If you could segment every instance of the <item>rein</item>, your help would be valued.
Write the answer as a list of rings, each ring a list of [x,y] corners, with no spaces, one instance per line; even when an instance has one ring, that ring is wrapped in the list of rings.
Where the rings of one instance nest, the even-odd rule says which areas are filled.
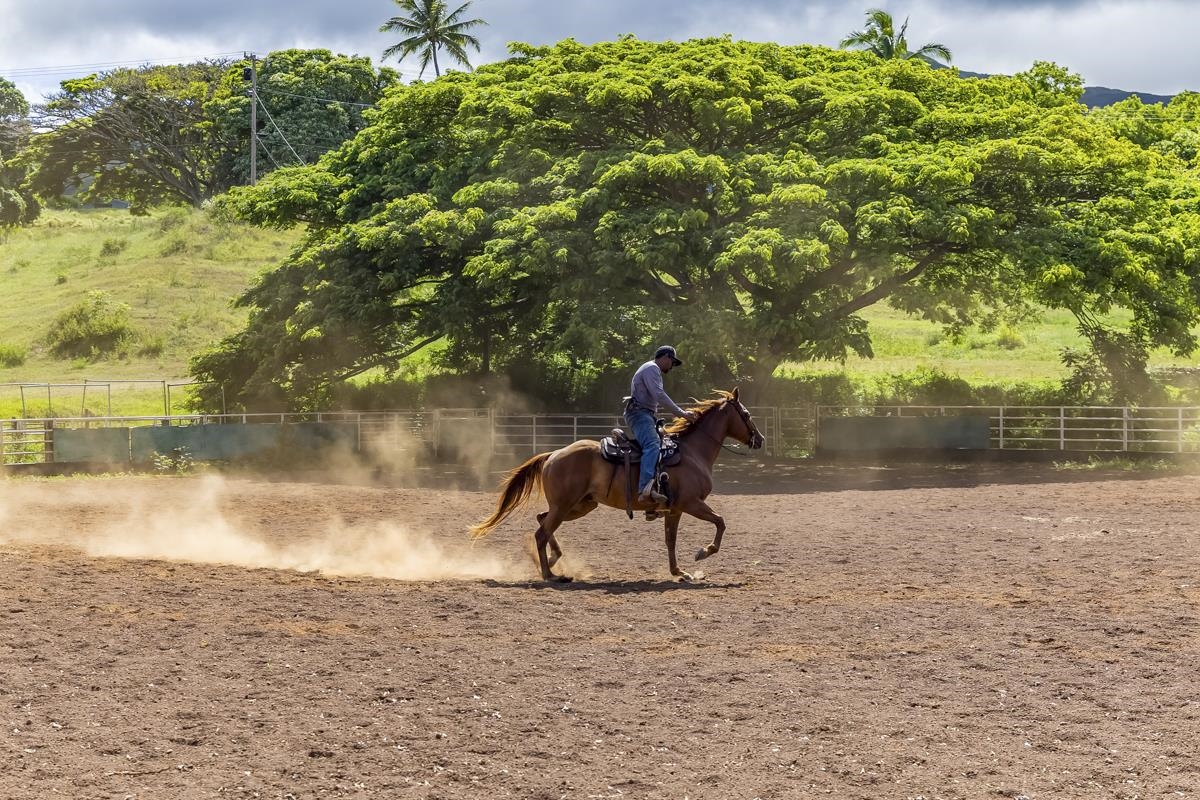
[[[724,439],[718,439],[707,431],[697,427],[693,429],[703,434],[708,438],[718,444],[720,448],[724,449],[740,457],[751,457],[751,453],[747,451],[743,452],[740,446],[732,446],[725,444]],[[761,435],[757,428],[749,418],[748,414],[744,413],[738,404],[734,408],[750,433],[752,438],[755,434],[761,437]]]

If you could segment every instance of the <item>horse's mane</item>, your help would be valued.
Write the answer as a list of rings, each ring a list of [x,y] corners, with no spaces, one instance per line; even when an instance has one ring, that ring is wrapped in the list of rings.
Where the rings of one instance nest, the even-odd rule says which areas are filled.
[[[666,433],[674,435],[683,435],[699,425],[707,415],[721,406],[726,402],[733,399],[733,393],[721,390],[714,390],[715,397],[703,400],[697,400],[693,398],[695,404],[685,409],[697,413],[695,421],[680,417],[675,419],[665,430]]]

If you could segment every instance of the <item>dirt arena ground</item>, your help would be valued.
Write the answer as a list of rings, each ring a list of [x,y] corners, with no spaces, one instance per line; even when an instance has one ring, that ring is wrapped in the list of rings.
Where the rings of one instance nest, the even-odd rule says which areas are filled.
[[[388,797],[441,798],[1190,798],[1200,792],[1200,515],[1200,477],[1147,472],[1108,474],[1029,465],[763,467],[742,463],[722,468],[712,503],[730,524],[723,548],[692,584],[668,581],[661,526],[605,509],[560,530],[575,584],[543,586],[524,548],[535,506],[471,549],[464,529],[492,510],[492,492],[422,486],[396,479],[365,486],[307,480],[132,477],[0,480],[0,798]],[[679,540],[684,563],[712,535],[709,526],[685,519]]]

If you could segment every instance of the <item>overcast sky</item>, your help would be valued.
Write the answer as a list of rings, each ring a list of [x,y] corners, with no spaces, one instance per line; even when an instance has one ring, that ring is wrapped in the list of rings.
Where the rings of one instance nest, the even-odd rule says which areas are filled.
[[[860,3],[829,0],[474,0],[470,13],[490,23],[476,32],[483,46],[475,64],[504,58],[510,40],[544,44],[570,37],[589,43],[630,33],[644,39],[682,39],[728,33],[749,40],[836,45],[847,33],[862,27],[867,6],[883,7],[899,20],[910,16],[909,45],[940,42],[952,49],[955,66],[974,72],[1011,73],[1028,68],[1034,60],[1052,60],[1083,75],[1085,84],[1158,94],[1200,89],[1200,49],[1194,41],[1200,28],[1200,0],[864,0]],[[200,0],[0,0],[0,72],[36,103],[64,79],[115,66],[180,62],[297,47],[316,47],[369,56],[376,62],[397,37],[377,31],[381,24],[401,11],[392,0]],[[416,61],[396,64],[406,76],[415,77]]]

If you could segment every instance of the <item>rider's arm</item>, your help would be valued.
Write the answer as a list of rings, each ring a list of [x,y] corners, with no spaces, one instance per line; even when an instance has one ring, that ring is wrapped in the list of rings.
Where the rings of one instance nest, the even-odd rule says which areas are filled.
[[[657,374],[651,373],[650,382],[655,393],[656,398],[660,404],[672,410],[675,416],[679,417],[683,417],[687,416],[686,412],[671,399],[665,391],[661,372],[657,372]]]

